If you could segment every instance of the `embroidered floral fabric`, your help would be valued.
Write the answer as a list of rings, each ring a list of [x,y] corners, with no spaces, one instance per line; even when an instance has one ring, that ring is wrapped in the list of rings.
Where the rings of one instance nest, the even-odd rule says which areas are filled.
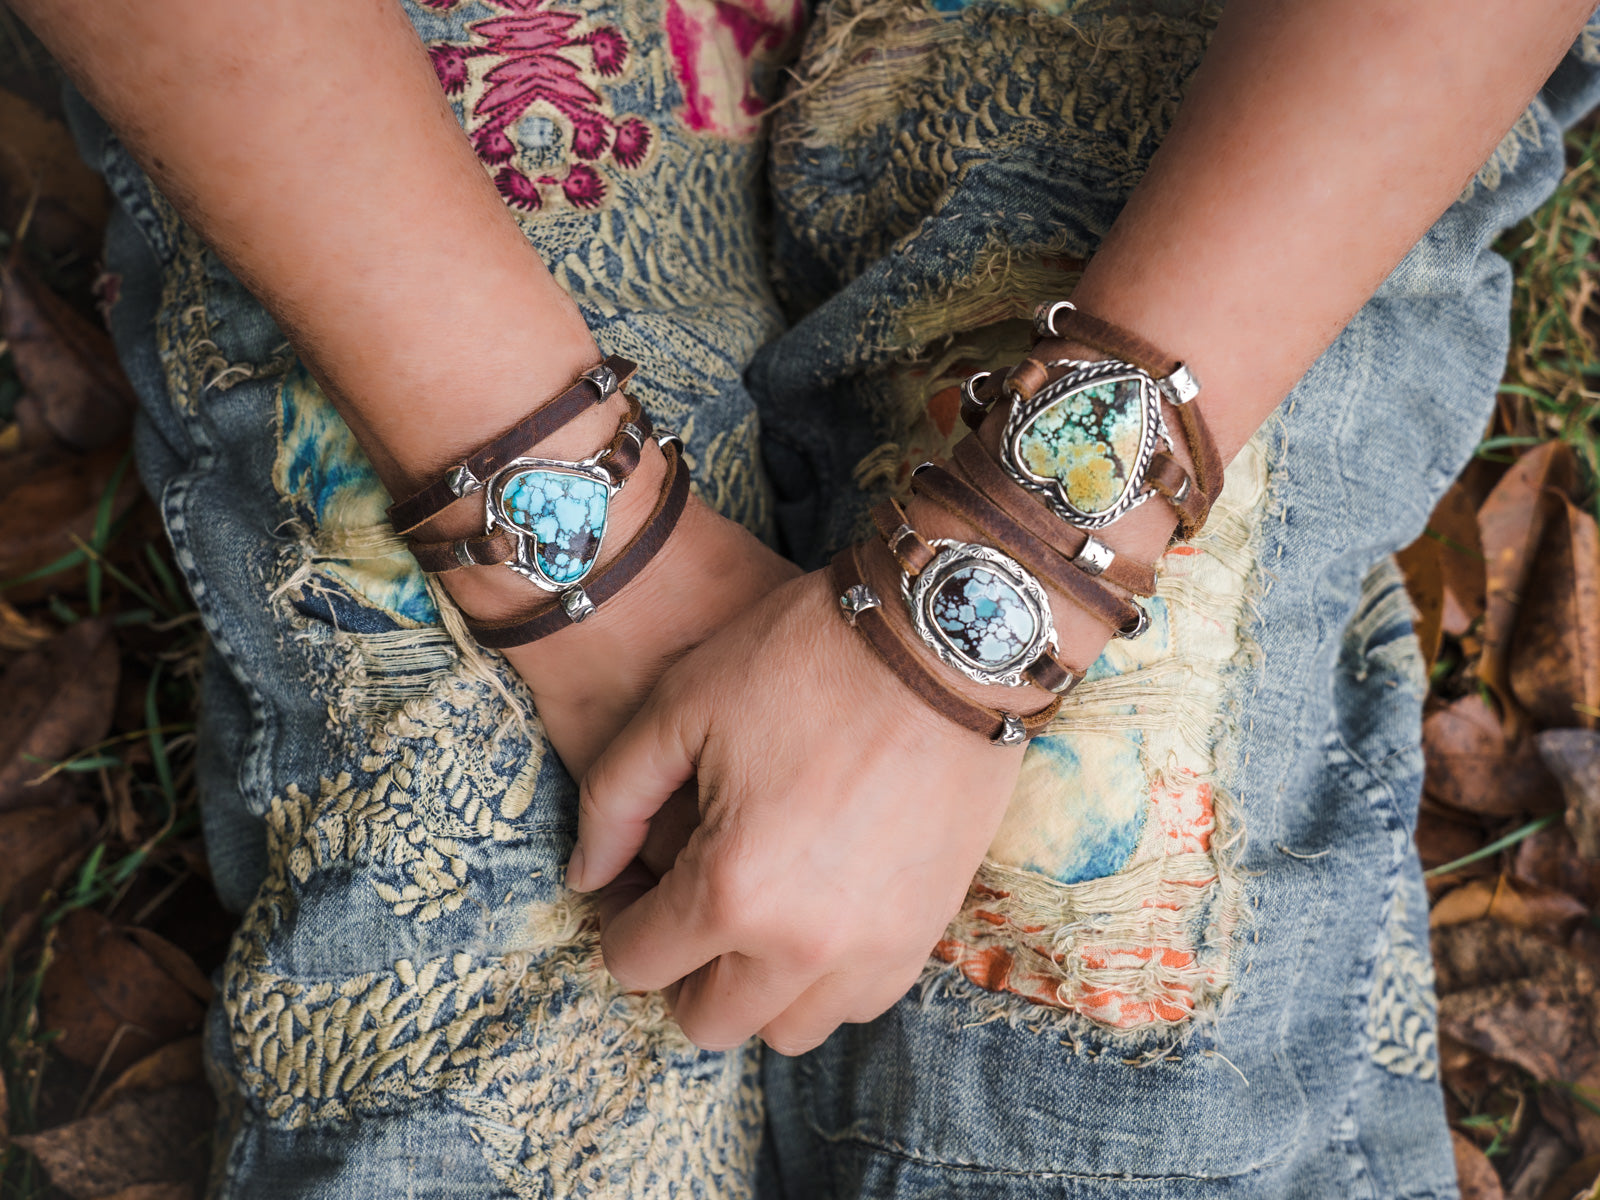
[[[1488,242],[1541,199],[1561,173],[1560,131],[1594,99],[1600,28],[1590,30],[1484,170],[1237,461],[1206,534],[1165,561],[1147,635],[1113,645],[1028,757],[1008,818],[916,993],[801,1059],[700,1053],[678,1034],[658,997],[625,995],[604,975],[586,908],[559,885],[575,826],[576,794],[504,661],[477,651],[382,519],[387,500],[354,440],[272,324],[86,111],[80,136],[118,198],[107,259],[123,283],[110,321],[142,400],[139,459],[214,644],[206,678],[201,774],[212,868],[224,901],[244,914],[212,1016],[211,1065],[225,1111],[213,1184],[227,1200],[287,1197],[1454,1196],[1435,1066],[1424,910],[1410,837],[1419,781],[1419,668],[1403,592],[1385,557],[1410,539],[1477,439],[1503,358],[1508,274]],[[866,508],[955,440],[961,375],[1016,357],[1031,304],[1066,291],[1166,130],[1216,13],[1175,0],[1033,0],[1018,5],[829,0],[802,36],[802,9],[778,0],[408,0],[407,9],[486,171],[607,349],[642,363],[638,392],[656,420],[683,432],[696,487],[710,503],[815,564],[865,526]],[[766,119],[782,62],[798,53],[791,96]]]

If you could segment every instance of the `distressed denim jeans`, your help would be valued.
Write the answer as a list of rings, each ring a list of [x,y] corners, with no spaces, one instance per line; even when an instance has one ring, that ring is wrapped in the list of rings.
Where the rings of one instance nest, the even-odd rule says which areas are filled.
[[[1412,835],[1420,784],[1419,715],[1426,683],[1392,552],[1415,537],[1482,432],[1505,357],[1510,276],[1490,242],[1547,196],[1563,170],[1561,131],[1600,98],[1600,26],[1591,26],[1494,155],[1239,456],[1205,534],[1166,557],[1147,635],[1113,645],[1026,760],[1006,821],[918,987],[878,1021],[844,1028],[804,1057],[696,1051],[655,996],[624,994],[602,969],[590,907],[560,883],[577,821],[575,784],[546,744],[524,688],[500,657],[480,651],[383,520],[387,498],[357,445],[270,319],[80,104],[79,139],[117,198],[107,253],[115,341],[142,400],[138,458],[213,643],[205,674],[200,777],[208,848],[220,897],[241,919],[210,1019],[210,1069],[223,1104],[213,1188],[225,1200],[392,1197],[1260,1197],[1455,1197],[1437,1066],[1425,901]],[[1032,304],[1064,295],[1145,167],[1206,44],[1215,11],[1170,0],[1028,0],[1017,4],[825,0],[813,17],[779,0],[406,0],[447,93],[501,194],[607,349],[642,363],[637,392],[657,421],[681,430],[699,494],[812,566],[864,528],[865,509],[956,438],[959,378],[1021,351]],[[780,63],[790,58],[800,86],[765,120]]]

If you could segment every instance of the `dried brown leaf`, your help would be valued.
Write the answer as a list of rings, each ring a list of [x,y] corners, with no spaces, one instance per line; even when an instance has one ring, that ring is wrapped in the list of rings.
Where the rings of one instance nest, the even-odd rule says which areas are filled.
[[[1482,1151],[1459,1132],[1452,1130],[1452,1141],[1461,1196],[1461,1200],[1504,1200],[1504,1193],[1498,1175]]]
[[[202,1084],[204,1080],[201,1036],[180,1039],[158,1049],[129,1067],[98,1097],[90,1110],[91,1114],[106,1111],[129,1093],[155,1090],[181,1084]]]
[[[1539,1195],[1538,1200],[1596,1200],[1600,1195],[1600,1155],[1593,1155],[1581,1159],[1566,1170]]]
[[[1426,535],[1437,545],[1444,592],[1443,627],[1446,632],[1460,638],[1484,612],[1486,593],[1486,566],[1478,523],[1479,501],[1465,480],[1453,485],[1441,499],[1429,521]]]
[[[1419,815],[1415,839],[1422,865],[1429,869],[1460,859],[1479,849],[1487,841],[1480,821],[1435,803],[1430,800],[1424,801]],[[1483,870],[1493,865],[1482,863]]]
[[[41,1133],[17,1138],[16,1142],[38,1158],[52,1184],[74,1200],[99,1200],[140,1184],[171,1183],[199,1189],[209,1161],[208,1142],[215,1104],[208,1089],[195,1085],[183,1085],[128,1095],[106,1110]]]
[[[204,1005],[209,1004],[213,997],[213,989],[210,981],[197,965],[191,956],[171,942],[148,929],[131,926],[127,931],[128,936],[168,974]]]
[[[33,807],[0,812],[0,910],[10,917],[32,905],[51,882],[58,864],[88,843],[99,823],[91,806],[79,804],[65,808]]]
[[[1535,1122],[1524,1138],[1514,1164],[1506,1178],[1507,1200],[1539,1200],[1546,1190],[1573,1162],[1576,1156],[1566,1142],[1547,1123]]]
[[[1534,564],[1521,592],[1522,598],[1511,639],[1508,680],[1518,702],[1535,722],[1550,727],[1581,725],[1594,728],[1600,715],[1600,528],[1593,517],[1564,498],[1556,496],[1538,542]]]
[[[46,566],[79,549],[79,543],[92,540],[101,500],[125,454],[122,446],[112,446],[88,455],[60,454],[41,459],[39,466],[13,475],[9,487],[0,486],[0,581],[11,581]],[[42,581],[10,587],[7,594],[18,604],[74,584],[84,574],[81,566],[74,571],[64,571]],[[123,516],[142,493],[135,471],[124,471],[110,511],[114,520]],[[0,469],[0,485],[7,473]]]
[[[1473,693],[1431,713],[1424,721],[1423,740],[1426,762],[1425,793],[1437,802],[1465,812],[1502,817],[1553,810],[1559,802],[1558,787],[1545,770],[1532,741],[1509,742],[1499,717],[1482,697]]]
[[[11,199],[4,215],[8,226],[14,226],[29,198],[38,195],[33,228],[53,250],[75,245],[90,252],[98,247],[108,211],[106,189],[102,179],[79,158],[71,135],[65,126],[12,92],[0,88],[0,127],[6,134],[0,141],[0,183]]]
[[[27,392],[42,405],[44,420],[62,442],[80,450],[99,449],[119,439],[130,425],[135,399],[106,333],[15,262],[11,263],[0,269],[0,331],[10,346],[13,365]]]
[[[80,621],[51,642],[16,659],[0,678],[0,809],[33,804],[38,794],[32,783],[47,771],[50,764],[102,739],[110,728],[120,665],[109,620]]]
[[[55,1047],[68,1059],[115,1074],[170,1040],[198,1031],[205,1006],[142,948],[98,913],[79,909],[66,917],[56,931],[52,959],[44,977],[40,998],[40,1014],[43,1027],[62,1031]]]
[[[1585,859],[1579,852],[1572,835],[1565,826],[1549,826],[1534,833],[1518,844],[1514,852],[1512,872],[1519,880],[1571,894],[1592,908],[1600,904],[1600,860]]]
[[[1441,982],[1439,1013],[1441,1031],[1484,1054],[1525,1071],[1536,1079],[1575,1083],[1600,1064],[1600,998],[1594,969],[1560,947],[1517,929],[1497,934],[1497,922],[1484,921],[1435,931],[1435,947]]]
[[[197,1193],[192,1185],[175,1183],[150,1183],[134,1185],[98,1198],[98,1200],[193,1200]]]
[[[1437,929],[1487,918],[1526,929],[1554,929],[1588,915],[1587,905],[1564,893],[1502,875],[1494,880],[1476,879],[1450,891],[1435,903],[1430,912],[1430,927]]]
[[[1430,667],[1436,659],[1442,643],[1445,602],[1445,580],[1441,559],[1441,548],[1438,542],[1425,534],[1396,555],[1396,561],[1404,576],[1408,593],[1416,610],[1415,630],[1425,663]]]
[[[1573,729],[1555,729],[1541,732],[1535,739],[1546,766],[1561,785],[1566,804],[1565,820],[1579,852],[1587,859],[1600,860],[1600,731]]]
[[[1564,442],[1554,441],[1537,446],[1519,459],[1497,483],[1479,510],[1478,519],[1486,572],[1485,639],[1480,675],[1506,708],[1514,726],[1520,722],[1509,680],[1510,645],[1523,590],[1530,572],[1534,552],[1550,510],[1575,488],[1576,461],[1572,451]]]

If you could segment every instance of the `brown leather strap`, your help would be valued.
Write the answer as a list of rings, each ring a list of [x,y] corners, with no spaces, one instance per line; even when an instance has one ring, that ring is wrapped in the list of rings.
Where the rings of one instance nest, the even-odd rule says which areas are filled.
[[[585,375],[556,397],[536,409],[521,421],[476,451],[419,491],[392,504],[388,510],[389,520],[398,534],[405,534],[425,523],[467,492],[459,492],[451,485],[451,475],[462,467],[479,481],[484,481],[512,459],[519,457],[605,398],[598,385]],[[636,371],[635,364],[619,356],[609,356],[600,365],[615,374],[617,389],[621,389]]]
[[[500,565],[513,559],[517,544],[514,535],[503,529],[493,529],[474,538],[429,542],[409,537],[406,543],[424,572],[443,573],[465,567]],[[605,470],[614,487],[620,489],[641,462],[642,441],[652,438],[653,426],[636,398],[629,395],[627,411],[619,424],[617,433],[602,453],[598,465]]]
[[[909,690],[945,718],[994,742],[1005,729],[1007,714],[969,700],[945,684],[922,661],[920,653],[899,633],[880,606],[857,611],[853,624],[877,657]],[[860,546],[853,546],[840,551],[833,560],[829,571],[838,596],[865,582],[859,556]],[[1058,712],[1063,698],[1057,695],[1040,711],[1027,715],[1009,714],[1020,722],[1026,739],[1040,734]]]
[[[911,525],[907,516],[899,502],[891,498],[873,507],[871,515],[878,533],[902,570],[913,576],[920,575],[937,553]]]
[[[1145,479],[1147,485],[1168,501],[1178,517],[1180,538],[1190,538],[1204,525],[1212,503],[1181,463],[1165,451],[1157,451],[1152,457]]]
[[[872,512],[873,520],[890,553],[909,578],[917,578],[938,553],[911,524],[899,501],[890,498],[875,506]],[[1067,694],[1081,679],[1082,673],[1073,671],[1060,661],[1050,648],[1046,647],[1035,662],[1025,669],[1024,674],[1047,690],[1060,695]],[[895,549],[895,542],[920,548],[921,553],[904,556]],[[1011,547],[1003,543],[999,548],[1010,554]]]
[[[995,543],[1036,577],[1098,621],[1114,630],[1134,628],[1139,622],[1139,611],[1133,604],[1083,572],[1057,553],[1050,544],[1038,538],[966,483],[938,466],[928,465],[914,475],[913,488]]]
[[[589,600],[597,609],[633,581],[657,554],[672,533],[685,508],[689,492],[689,472],[675,446],[663,449],[667,462],[667,474],[658,500],[649,518],[613,561],[593,572],[581,585]],[[559,597],[526,614],[505,620],[485,622],[467,617],[466,626],[480,644],[491,649],[504,649],[533,642],[567,627],[574,622]]]
[[[1130,330],[1075,308],[1059,311],[1054,320],[1055,337],[1043,337],[1036,342],[1032,353],[1034,357],[1049,360],[1069,356],[1068,347],[1085,346],[1138,367],[1155,378],[1162,378],[1176,371],[1182,363]]]
[[[974,434],[964,439],[955,447],[954,458],[969,481],[996,509],[1025,529],[1027,533],[1069,561],[1082,551],[1090,535],[1085,531],[1057,519],[1035,497],[1007,476]],[[1100,577],[1137,595],[1152,596],[1156,588],[1155,569],[1119,553]]]

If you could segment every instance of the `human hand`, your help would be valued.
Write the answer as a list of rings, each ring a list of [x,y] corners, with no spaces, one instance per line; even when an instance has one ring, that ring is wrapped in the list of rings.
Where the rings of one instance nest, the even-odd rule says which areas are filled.
[[[579,846],[568,872],[568,886],[591,891],[616,878],[636,857],[659,807],[697,773],[701,821],[660,881],[619,912],[611,904],[602,944],[611,973],[628,988],[663,989],[682,979],[674,1013],[690,1040],[707,1049],[729,1049],[758,1031],[779,1052],[798,1053],[819,1043],[841,1022],[871,1020],[909,989],[962,898],[998,826],[1021,762],[1021,750],[999,748],[945,720],[914,698],[842,620],[827,576],[818,572],[781,586],[667,671],[639,714],[589,769],[581,789]],[[995,690],[973,687],[973,697],[995,702]],[[645,886],[634,867],[633,895]],[[998,690],[1013,706],[1015,689]]]

